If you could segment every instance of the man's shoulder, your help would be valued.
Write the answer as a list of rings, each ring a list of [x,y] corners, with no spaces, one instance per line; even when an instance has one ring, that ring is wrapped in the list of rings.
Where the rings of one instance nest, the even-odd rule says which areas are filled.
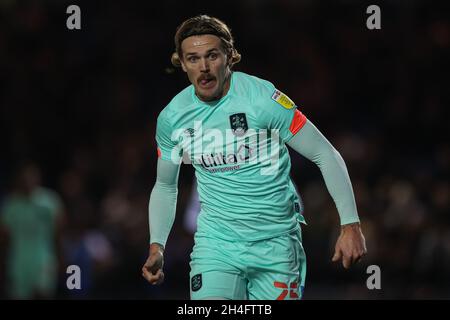
[[[171,119],[175,115],[182,111],[186,111],[188,106],[193,105],[194,101],[192,97],[192,85],[189,85],[172,98],[172,99],[164,108],[160,113],[157,120],[167,120]]]
[[[284,114],[288,117],[291,117],[296,105],[290,98],[276,87],[272,82],[258,77],[238,72],[237,77],[239,83],[235,86],[240,90],[244,90],[250,92],[251,98],[251,106],[256,107],[259,119],[263,121],[270,121],[276,114],[280,115]]]
[[[61,202],[62,202],[60,197],[56,191],[42,186],[38,186],[33,193],[33,200],[41,204],[43,204],[51,208],[56,210],[61,206]]]
[[[275,86],[269,81],[256,76],[252,75],[242,72],[235,72],[235,74],[237,85],[235,86],[236,94],[241,95],[251,95],[252,100],[256,100],[267,97],[270,99],[271,95],[275,92]]]

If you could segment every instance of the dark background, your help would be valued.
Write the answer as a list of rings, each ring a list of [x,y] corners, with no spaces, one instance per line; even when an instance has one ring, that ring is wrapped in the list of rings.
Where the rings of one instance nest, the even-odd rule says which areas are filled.
[[[36,162],[42,170],[43,185],[57,191],[63,199],[67,218],[64,234],[65,263],[82,265],[83,291],[71,292],[65,289],[64,265],[60,272],[60,283],[55,298],[187,299],[189,295],[188,262],[193,242],[192,235],[183,223],[192,185],[193,169],[184,165],[180,175],[177,217],[166,248],[165,285],[152,288],[141,276],[140,269],[147,256],[149,234],[147,211],[149,195],[155,179],[156,147],[154,138],[157,115],[174,96],[189,83],[183,71],[171,68],[170,57],[174,50],[173,37],[177,26],[185,19],[198,14],[208,14],[220,18],[231,27],[242,60],[234,69],[269,80],[288,95],[341,153],[346,162],[353,185],[369,253],[361,263],[349,271],[330,261],[339,230],[338,214],[317,167],[292,151],[292,174],[304,199],[307,225],[303,230],[308,266],[305,299],[411,299],[450,298],[450,191],[448,182],[450,161],[448,131],[450,32],[449,5],[443,1],[389,1],[368,3],[356,1],[173,1],[0,1],[0,202],[10,193],[15,166],[26,159]],[[382,290],[366,289],[366,267],[372,264],[380,265]],[[368,30],[366,8],[371,3],[381,7],[381,30]],[[66,9],[72,3],[81,7],[81,30],[68,30]],[[6,298],[6,278],[0,275],[0,296]],[[85,248],[82,258],[73,254],[74,247]]]

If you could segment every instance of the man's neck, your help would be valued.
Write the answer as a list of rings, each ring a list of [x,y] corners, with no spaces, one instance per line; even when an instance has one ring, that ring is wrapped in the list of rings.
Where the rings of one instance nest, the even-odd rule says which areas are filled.
[[[232,72],[230,71],[228,71],[228,76],[227,74],[224,86],[222,93],[222,95],[219,99],[225,96],[228,92],[230,88],[231,80],[231,76]]]

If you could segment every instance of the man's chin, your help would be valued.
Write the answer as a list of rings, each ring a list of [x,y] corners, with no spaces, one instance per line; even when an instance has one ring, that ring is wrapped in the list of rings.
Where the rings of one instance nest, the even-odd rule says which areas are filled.
[[[197,92],[196,94],[202,101],[209,102],[214,101],[220,99],[219,95],[215,93]]]

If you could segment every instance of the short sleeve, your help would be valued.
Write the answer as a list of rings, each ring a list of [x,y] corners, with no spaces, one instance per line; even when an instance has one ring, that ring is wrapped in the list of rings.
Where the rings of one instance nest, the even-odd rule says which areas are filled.
[[[50,190],[46,190],[46,198],[47,205],[55,216],[61,213],[63,209],[63,203],[61,197],[55,192]]]
[[[157,121],[156,136],[158,158],[169,161],[179,162],[181,158],[180,156],[181,152],[181,148],[180,148],[176,138],[173,136],[174,130],[165,115],[161,113],[159,116]]]
[[[277,130],[279,135],[283,142],[288,142],[303,126],[306,122],[306,118],[293,101],[285,94],[276,88],[270,83],[264,85],[267,87],[264,91],[262,99],[263,106],[267,120],[268,129],[273,130]]]
[[[32,198],[33,204],[42,208],[46,208],[52,219],[56,219],[57,216],[62,213],[63,209],[63,202],[61,198],[55,191],[43,187],[39,187],[32,193]]]

